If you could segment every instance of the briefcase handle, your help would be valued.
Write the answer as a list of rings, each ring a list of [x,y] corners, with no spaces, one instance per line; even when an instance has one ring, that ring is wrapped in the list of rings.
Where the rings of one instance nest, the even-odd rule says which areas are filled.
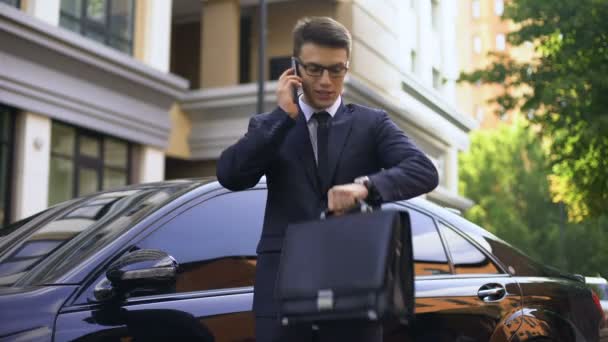
[[[354,213],[355,212],[368,213],[373,211],[373,207],[363,200],[361,199],[357,200],[358,204],[358,208],[356,207],[353,209],[348,212]],[[333,215],[331,211],[328,209],[326,209],[322,211],[320,215],[320,219],[325,219],[328,217]]]

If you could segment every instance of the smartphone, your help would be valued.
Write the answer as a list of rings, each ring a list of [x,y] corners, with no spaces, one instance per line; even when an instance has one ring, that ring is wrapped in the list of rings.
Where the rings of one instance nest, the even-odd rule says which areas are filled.
[[[291,67],[294,71],[295,76],[299,76],[298,67],[298,63],[295,57],[291,57]],[[293,95],[292,93],[293,101],[296,105],[297,104],[299,103],[298,98],[298,87],[294,86],[293,89]]]

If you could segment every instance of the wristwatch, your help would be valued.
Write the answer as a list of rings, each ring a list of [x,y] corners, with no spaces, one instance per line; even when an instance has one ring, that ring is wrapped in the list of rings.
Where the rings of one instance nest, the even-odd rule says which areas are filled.
[[[382,202],[382,198],[371,180],[368,176],[362,176],[355,179],[353,183],[362,185],[366,187],[368,191],[368,194],[365,200],[368,204],[373,205],[380,205]]]

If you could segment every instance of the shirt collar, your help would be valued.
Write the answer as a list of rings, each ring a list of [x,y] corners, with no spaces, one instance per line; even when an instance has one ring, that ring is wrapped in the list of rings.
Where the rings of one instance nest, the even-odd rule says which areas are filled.
[[[306,122],[310,122],[309,121],[314,113],[318,112],[318,110],[316,110],[312,107],[304,102],[303,97],[304,96],[300,96],[299,99],[299,103],[301,110],[305,117],[306,118]],[[341,96],[339,96],[333,104],[330,107],[323,109],[328,112],[332,118],[334,117],[338,110],[340,106],[341,102]]]

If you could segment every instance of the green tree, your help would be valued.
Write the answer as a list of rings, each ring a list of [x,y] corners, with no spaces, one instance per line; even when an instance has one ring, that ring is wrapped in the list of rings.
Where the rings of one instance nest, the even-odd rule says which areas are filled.
[[[608,254],[604,252],[608,247],[608,220],[605,215],[578,223],[569,223],[566,218],[564,208],[550,199],[548,175],[551,169],[545,150],[539,141],[537,134],[532,131],[528,123],[522,120],[516,120],[513,125],[501,125],[496,130],[478,131],[471,134],[471,145],[469,151],[460,155],[460,189],[464,196],[472,199],[476,203],[464,216],[519,248],[538,261],[575,273],[594,275],[599,273],[608,276]]]
[[[608,201],[608,121],[608,19],[608,0],[557,0],[549,1],[527,0],[513,0],[506,6],[504,19],[513,21],[519,27],[507,37],[512,46],[521,46],[528,42],[535,46],[535,56],[532,61],[526,62],[517,61],[504,54],[491,54],[493,63],[484,69],[461,75],[460,81],[504,84],[505,93],[495,99],[501,110],[516,110],[529,115],[533,123],[540,127],[539,134],[548,141],[549,160],[551,171],[550,183],[553,201],[566,203],[571,221],[580,221],[587,217],[598,217],[604,212]]]

